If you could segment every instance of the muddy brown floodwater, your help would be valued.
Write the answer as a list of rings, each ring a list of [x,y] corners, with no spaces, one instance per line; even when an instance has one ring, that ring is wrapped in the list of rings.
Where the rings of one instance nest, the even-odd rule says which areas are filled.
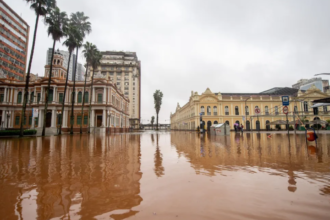
[[[275,134],[270,137],[265,134],[233,134],[227,137],[201,136],[193,132],[144,132],[109,135],[70,135],[17,139],[0,139],[0,219],[157,219],[226,219],[289,219],[330,219],[330,135],[319,135],[318,148],[311,142],[306,143],[304,135],[299,135]]]

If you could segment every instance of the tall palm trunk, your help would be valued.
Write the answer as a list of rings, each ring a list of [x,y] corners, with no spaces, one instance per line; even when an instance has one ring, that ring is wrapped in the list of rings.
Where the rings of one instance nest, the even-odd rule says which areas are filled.
[[[73,85],[72,102],[71,115],[71,119],[70,121],[71,125],[70,134],[73,134],[73,130],[74,118],[74,110],[75,94],[76,93],[75,90],[76,72],[77,68],[78,52],[78,48],[77,46],[76,53],[76,59],[74,71],[73,78]]]
[[[37,31],[38,24],[39,18],[39,14],[37,14],[36,19],[34,33],[33,40],[30,57],[28,69],[26,77],[26,81],[24,94],[22,111],[21,113],[22,117],[20,125],[20,137],[24,136],[23,135],[23,123],[25,116],[26,107],[28,99],[28,88],[30,76],[30,74],[32,63],[34,51],[35,44]]]
[[[93,83],[94,73],[94,69],[93,67],[93,72],[91,82],[91,91],[90,102],[89,106],[88,121],[88,133],[90,133],[90,121],[91,107],[91,103],[93,95]]]
[[[52,55],[51,58],[51,62],[49,74],[48,83],[47,89],[45,95],[45,105],[44,114],[43,123],[42,136],[45,136],[46,117],[48,106],[48,101],[50,86],[52,74],[53,60],[55,48],[56,42],[56,40],[54,40],[53,45]]]
[[[82,121],[84,116],[84,114],[83,113],[85,101],[85,95],[86,83],[87,77],[88,63],[87,63],[85,75],[85,80],[83,92],[82,108],[81,113],[82,111]],[[82,124],[84,123],[81,123],[80,128],[80,134],[82,134]]]
[[[68,77],[70,67],[70,63],[71,59],[72,51],[68,51],[70,52],[69,55],[68,65],[67,70],[67,74],[65,86],[63,97],[62,103],[61,118],[60,126],[59,130],[59,134],[61,134],[62,124],[63,124],[64,108],[66,96],[67,87],[68,83],[68,81],[69,75]]]
[[[156,122],[157,120],[157,125],[156,130],[158,130],[158,111],[157,113],[157,118]]]

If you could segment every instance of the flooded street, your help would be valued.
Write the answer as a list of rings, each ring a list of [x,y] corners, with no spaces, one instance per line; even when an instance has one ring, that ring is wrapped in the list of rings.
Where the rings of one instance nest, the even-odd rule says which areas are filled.
[[[17,139],[0,139],[0,219],[165,219],[301,219],[330,219],[330,135],[320,134],[317,149],[314,142],[306,142],[304,135],[300,135],[274,134],[270,137],[265,134],[232,134],[226,137],[214,136],[200,137],[196,132],[145,132],[138,133],[107,135],[70,135]]]

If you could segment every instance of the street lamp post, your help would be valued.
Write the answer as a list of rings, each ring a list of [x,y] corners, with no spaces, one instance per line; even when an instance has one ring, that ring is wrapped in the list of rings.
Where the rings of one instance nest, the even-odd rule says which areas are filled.
[[[7,116],[7,130],[8,128],[9,120],[11,113],[11,112],[7,110],[6,114]]]

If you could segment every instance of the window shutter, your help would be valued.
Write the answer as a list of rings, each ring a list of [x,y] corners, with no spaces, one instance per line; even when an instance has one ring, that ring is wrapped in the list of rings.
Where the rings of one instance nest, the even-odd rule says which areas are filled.
[[[84,116],[84,125],[87,125],[88,123],[88,116]]]
[[[98,103],[102,103],[102,94],[98,94]]]
[[[63,101],[63,96],[64,94],[63,93],[59,93],[59,103],[62,103]]]
[[[78,95],[78,103],[82,103],[82,92],[79,92]]]
[[[16,116],[15,121],[15,125],[19,125],[20,120],[20,116]]]

